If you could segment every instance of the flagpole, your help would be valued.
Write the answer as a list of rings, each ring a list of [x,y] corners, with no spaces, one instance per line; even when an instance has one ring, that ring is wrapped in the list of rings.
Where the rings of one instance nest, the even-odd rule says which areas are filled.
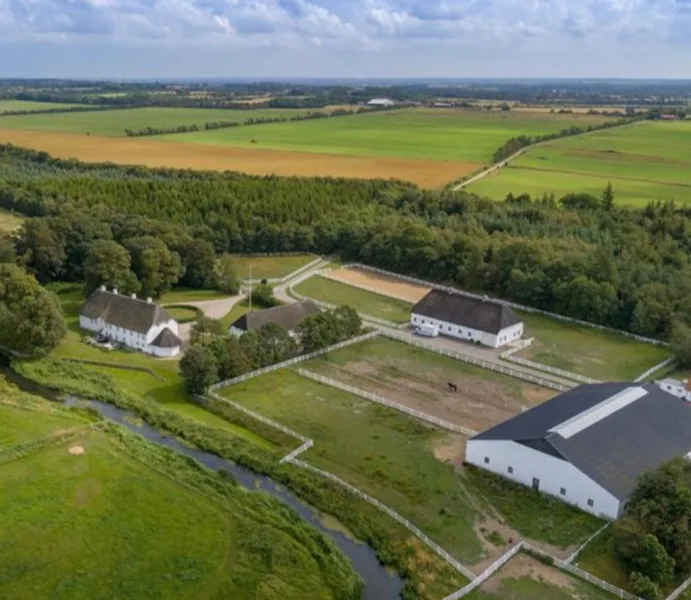
[[[253,284],[252,277],[252,267],[250,262],[249,269],[249,283],[250,287],[249,294],[249,311],[251,314],[252,310],[252,288]]]

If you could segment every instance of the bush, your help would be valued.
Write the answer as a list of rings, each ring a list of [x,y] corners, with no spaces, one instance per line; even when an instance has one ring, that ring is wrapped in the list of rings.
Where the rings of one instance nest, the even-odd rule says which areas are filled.
[[[634,594],[645,600],[662,600],[663,595],[658,585],[653,582],[647,577],[637,572],[633,572],[630,577],[631,588]]]

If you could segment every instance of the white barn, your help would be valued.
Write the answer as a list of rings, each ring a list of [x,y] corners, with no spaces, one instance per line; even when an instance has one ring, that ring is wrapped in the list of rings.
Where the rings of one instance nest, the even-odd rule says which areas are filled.
[[[250,331],[258,330],[270,323],[278,325],[287,331],[292,333],[303,320],[310,316],[317,314],[321,312],[315,303],[309,300],[305,300],[297,303],[288,304],[257,311],[250,312],[240,317],[232,323],[229,329],[229,333],[238,337]]]
[[[432,325],[439,334],[496,348],[515,342],[523,336],[524,324],[511,308],[490,300],[482,300],[434,289],[412,308],[411,326]]]
[[[391,107],[395,106],[395,102],[388,98],[374,98],[367,102],[367,106],[378,107]]]
[[[641,474],[677,457],[691,453],[691,406],[686,402],[662,390],[654,384],[604,383],[582,385],[469,439],[466,449],[466,462],[574,505],[589,513],[614,519],[620,515]]]
[[[136,350],[159,357],[172,357],[179,354],[181,341],[178,335],[178,324],[165,309],[153,303],[151,299],[139,300],[134,294],[130,296],[119,294],[117,290],[107,291],[104,285],[87,299],[80,312],[80,328],[94,332],[111,341],[119,343]]]

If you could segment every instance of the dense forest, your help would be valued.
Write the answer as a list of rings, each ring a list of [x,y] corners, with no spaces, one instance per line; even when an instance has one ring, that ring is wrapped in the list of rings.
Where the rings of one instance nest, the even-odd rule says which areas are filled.
[[[339,254],[345,258],[498,296],[540,308],[650,336],[669,338],[674,323],[691,319],[691,209],[660,202],[638,209],[616,206],[616,188],[604,190],[601,199],[585,194],[571,194],[563,198],[508,197],[505,202],[495,202],[469,194],[423,190],[401,181],[260,177],[228,172],[219,173],[89,164],[53,159],[48,154],[0,145],[0,206],[37,218],[28,220],[14,244],[19,260],[43,282],[59,279],[83,280],[86,255],[95,240],[110,240],[127,251],[130,266],[141,286],[154,294],[179,280],[189,285],[203,284],[217,254],[229,252],[304,251]],[[111,246],[110,250],[125,265],[125,255]],[[159,263],[164,281],[154,276]],[[12,252],[7,241],[0,254]],[[141,259],[154,255],[158,263]]]

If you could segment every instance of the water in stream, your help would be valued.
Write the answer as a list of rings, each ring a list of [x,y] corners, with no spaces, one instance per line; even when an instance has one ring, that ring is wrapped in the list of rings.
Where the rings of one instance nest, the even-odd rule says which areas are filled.
[[[133,413],[102,402],[69,399],[65,402],[69,406],[86,406],[96,410],[104,417],[121,425],[155,443],[175,450],[198,461],[207,467],[216,471],[222,470],[232,473],[239,483],[249,489],[267,492],[293,507],[304,519],[333,540],[340,549],[350,560],[355,570],[362,578],[366,585],[362,600],[399,600],[405,582],[397,574],[393,574],[380,564],[373,549],[364,543],[352,539],[340,531],[326,527],[317,510],[301,501],[293,494],[269,478],[244,468],[218,456],[186,445],[177,439],[168,436],[145,423],[141,424]],[[18,383],[16,374],[13,380]]]

